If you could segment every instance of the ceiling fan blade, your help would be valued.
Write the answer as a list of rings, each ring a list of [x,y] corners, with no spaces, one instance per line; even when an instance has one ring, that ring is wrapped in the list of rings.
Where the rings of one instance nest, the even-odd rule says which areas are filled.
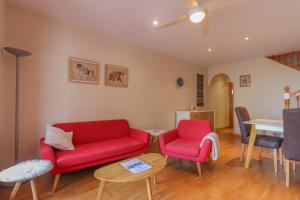
[[[185,3],[186,8],[191,9],[197,7],[199,7],[199,4],[197,0],[184,0],[184,5]]]
[[[157,28],[156,30],[158,30],[173,26],[183,22],[187,20],[188,18],[189,17],[185,15],[183,16],[182,16],[176,20],[173,21],[163,25]]]
[[[209,18],[210,17],[206,16],[203,21],[199,23],[199,26],[201,30],[203,35],[207,35],[209,31]]]
[[[213,0],[209,1],[205,3],[204,4],[205,9],[209,10],[208,11],[208,12],[212,12],[226,7],[232,6],[236,4],[240,3],[244,1],[247,1],[245,0]]]

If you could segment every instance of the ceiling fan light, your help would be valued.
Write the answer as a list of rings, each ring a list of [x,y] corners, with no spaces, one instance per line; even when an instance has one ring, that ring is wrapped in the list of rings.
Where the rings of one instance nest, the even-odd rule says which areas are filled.
[[[206,15],[205,11],[202,7],[198,7],[198,8],[193,9],[189,11],[189,18],[191,22],[195,23],[199,23],[204,20],[204,19]]]

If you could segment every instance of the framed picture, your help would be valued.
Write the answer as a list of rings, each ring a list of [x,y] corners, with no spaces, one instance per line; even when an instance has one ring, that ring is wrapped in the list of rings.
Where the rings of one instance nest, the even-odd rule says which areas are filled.
[[[107,64],[106,66],[105,64],[105,85],[109,86],[124,87],[128,87],[128,68],[116,66],[115,65],[111,65]]]
[[[243,75],[241,76],[240,77],[240,87],[251,87],[251,75]]]
[[[74,82],[87,83],[94,84],[98,84],[99,82],[99,72],[100,64],[99,62],[87,60],[85,59],[70,57],[69,60],[69,81]]]

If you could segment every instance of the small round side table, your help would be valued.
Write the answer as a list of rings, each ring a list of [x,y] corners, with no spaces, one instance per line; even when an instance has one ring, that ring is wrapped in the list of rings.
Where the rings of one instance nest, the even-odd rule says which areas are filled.
[[[149,129],[144,131],[147,132],[151,135],[151,139],[150,143],[153,143],[153,140],[156,139],[157,140],[159,135],[160,135],[165,132],[167,131],[160,129]]]
[[[25,161],[17,164],[11,167],[0,172],[0,180],[1,182],[12,183],[16,182],[16,183],[10,197],[10,200],[16,199],[15,198],[15,197],[22,183],[27,182],[25,181],[30,181],[33,197],[34,200],[38,200],[38,197],[35,184],[34,178],[35,178],[44,174],[50,171],[53,167],[51,161],[47,160],[28,160],[30,161]]]

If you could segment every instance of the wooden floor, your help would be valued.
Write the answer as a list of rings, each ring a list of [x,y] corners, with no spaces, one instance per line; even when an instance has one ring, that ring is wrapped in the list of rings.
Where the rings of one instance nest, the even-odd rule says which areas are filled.
[[[285,188],[283,171],[281,167],[276,177],[273,170],[273,162],[271,159],[271,152],[267,150],[263,152],[263,160],[257,160],[258,151],[254,152],[255,159],[251,164],[250,169],[245,169],[239,161],[240,149],[240,141],[238,137],[234,136],[227,130],[223,131],[219,131],[221,142],[221,158],[217,161],[212,161],[202,164],[202,177],[197,177],[197,168],[195,163],[184,161],[180,162],[176,159],[169,158],[168,166],[157,176],[158,185],[153,186],[153,192],[154,200],[196,200],[233,199],[258,200],[256,199],[275,200],[300,199],[300,166],[297,166],[298,171],[291,175],[291,186],[289,189]],[[57,193],[51,193],[52,177],[48,176],[41,177],[37,181],[37,188],[40,194],[40,199],[51,200],[87,200],[96,199],[99,182],[92,176],[96,167],[80,171],[63,175]],[[103,200],[123,200],[127,199],[138,200],[147,200],[146,182],[142,181],[128,183],[106,183],[103,196]],[[26,182],[21,188],[16,199],[25,200],[32,199],[31,195],[30,184]],[[0,188],[0,200],[8,199],[11,189]],[[150,152],[158,152],[158,148],[157,143],[151,146]]]

